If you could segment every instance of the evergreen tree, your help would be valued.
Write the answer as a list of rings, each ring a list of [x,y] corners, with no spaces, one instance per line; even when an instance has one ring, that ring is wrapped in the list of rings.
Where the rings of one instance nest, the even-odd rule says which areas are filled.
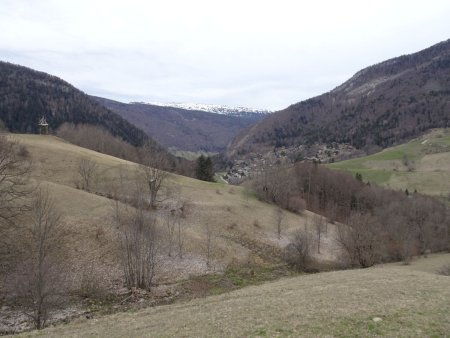
[[[210,157],[206,157],[202,154],[197,160],[196,173],[196,177],[201,180],[208,181],[214,181],[214,170],[213,163]]]

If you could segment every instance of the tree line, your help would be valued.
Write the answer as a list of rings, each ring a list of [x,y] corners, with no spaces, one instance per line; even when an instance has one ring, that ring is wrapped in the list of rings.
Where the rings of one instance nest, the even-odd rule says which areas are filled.
[[[407,195],[403,192],[389,190],[370,183],[366,183],[346,173],[332,170],[318,164],[309,162],[301,162],[292,167],[266,171],[254,179],[253,188],[259,198],[294,212],[301,212],[304,208],[326,217],[329,221],[337,224],[338,234],[337,239],[346,255],[345,260],[352,266],[368,267],[378,262],[400,260],[407,261],[414,255],[425,255],[430,252],[450,250],[450,209],[444,201],[417,193]]]
[[[195,177],[195,163],[184,158],[173,156],[154,142],[150,140],[142,145],[137,147],[112,134],[104,128],[87,124],[82,124],[64,123],[56,130],[56,135],[72,143],[82,147],[137,163],[145,164],[147,162],[146,157],[150,152],[156,160],[153,161],[152,165],[160,169],[191,177]]]

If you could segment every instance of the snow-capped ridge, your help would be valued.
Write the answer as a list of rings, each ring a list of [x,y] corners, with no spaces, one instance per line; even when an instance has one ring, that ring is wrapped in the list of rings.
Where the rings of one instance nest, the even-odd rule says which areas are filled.
[[[227,115],[234,115],[257,114],[268,114],[273,112],[266,109],[258,109],[239,106],[237,107],[232,107],[224,105],[207,104],[191,103],[178,103],[172,102],[168,103],[156,102],[129,102],[132,104],[143,104],[154,105],[158,106],[179,108],[189,110],[203,111],[213,113]]]

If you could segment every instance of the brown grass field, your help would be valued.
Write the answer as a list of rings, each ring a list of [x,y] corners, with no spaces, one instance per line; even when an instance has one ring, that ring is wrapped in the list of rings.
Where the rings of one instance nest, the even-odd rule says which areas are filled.
[[[252,286],[221,295],[198,299],[182,303],[150,308],[135,312],[123,313],[91,319],[80,319],[70,324],[19,335],[23,337],[228,337],[448,337],[450,333],[450,277],[435,274],[441,265],[450,263],[450,254],[439,254],[417,260],[408,266],[397,263],[384,265],[366,269],[330,272],[287,278],[257,286]]]
[[[231,263],[269,265],[274,263],[270,258],[270,252],[260,252],[259,242],[268,251],[282,247],[288,243],[291,233],[299,228],[313,230],[311,225],[313,214],[307,211],[300,215],[284,212],[283,228],[281,240],[277,238],[275,221],[276,207],[259,201],[244,188],[220,183],[210,183],[176,175],[170,175],[168,182],[174,195],[179,199],[189,201],[190,209],[186,220],[187,228],[186,250],[190,255],[190,259],[181,261],[173,260],[167,261],[163,271],[177,271],[180,276],[168,276],[164,273],[159,274],[163,282],[174,277],[183,279],[192,274],[201,274],[207,272],[204,257],[206,223],[213,227],[214,245],[214,270],[220,270]],[[70,225],[73,231],[73,249],[80,254],[77,264],[85,265],[84,260],[92,261],[92,257],[102,257],[111,272],[107,253],[112,252],[115,233],[112,220],[113,200],[103,197],[116,191],[133,188],[136,164],[73,145],[54,136],[16,135],[11,136],[27,147],[33,160],[33,180],[49,187],[52,196],[62,211],[66,222]],[[101,192],[103,196],[76,189],[77,167],[81,158],[89,158],[97,163],[99,174],[91,190],[95,192]],[[323,261],[333,261],[336,256],[336,244],[332,241],[334,226],[330,224],[328,235],[324,237],[320,255],[316,257]],[[163,211],[171,203],[163,202],[156,213]],[[163,228],[163,219],[159,227]],[[101,237],[97,236],[100,228]],[[112,280],[118,276],[111,276]]]

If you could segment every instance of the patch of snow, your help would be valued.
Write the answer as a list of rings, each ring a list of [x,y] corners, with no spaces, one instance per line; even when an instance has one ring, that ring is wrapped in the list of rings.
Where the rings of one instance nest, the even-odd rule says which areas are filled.
[[[268,114],[274,112],[267,109],[260,109],[244,107],[240,106],[234,107],[223,105],[208,104],[190,103],[178,103],[172,102],[168,103],[156,102],[129,102],[132,104],[144,104],[160,106],[165,107],[171,107],[184,109],[189,110],[193,110],[209,112],[218,114],[231,115],[237,115],[237,116],[249,114]]]

